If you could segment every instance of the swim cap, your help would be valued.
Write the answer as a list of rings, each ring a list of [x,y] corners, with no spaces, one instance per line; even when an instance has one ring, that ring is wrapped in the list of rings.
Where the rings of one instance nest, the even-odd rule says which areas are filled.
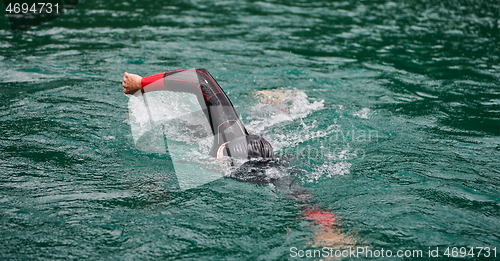
[[[237,158],[245,158],[249,159],[254,158],[272,158],[274,157],[272,145],[266,140],[260,136],[256,135],[246,135],[232,140],[226,145],[226,149],[224,151],[224,155]]]

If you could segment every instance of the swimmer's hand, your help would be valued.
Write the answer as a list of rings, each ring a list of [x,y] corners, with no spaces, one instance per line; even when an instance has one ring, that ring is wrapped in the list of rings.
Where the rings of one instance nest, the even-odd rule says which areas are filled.
[[[122,85],[124,89],[123,92],[126,94],[133,94],[137,91],[141,89],[142,85],[141,86],[142,77],[138,75],[125,72],[123,78],[123,80]]]

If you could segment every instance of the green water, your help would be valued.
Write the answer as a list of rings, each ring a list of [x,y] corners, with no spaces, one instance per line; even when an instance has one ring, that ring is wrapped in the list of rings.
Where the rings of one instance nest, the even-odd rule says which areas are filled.
[[[423,260],[428,259],[428,250],[439,247],[442,260],[446,247],[497,247],[497,260],[500,254],[500,4],[496,0],[320,1],[82,1],[66,15],[33,29],[13,35],[4,18],[0,32],[0,131],[0,260],[295,260],[290,249],[307,250],[322,249],[311,245],[318,228],[302,217],[303,211],[292,201],[268,188],[224,178],[182,193],[172,188],[176,180],[166,156],[140,152],[135,148],[128,123],[127,97],[121,93],[121,76],[124,71],[148,75],[168,70],[199,67],[206,67],[225,90],[250,129],[268,138],[282,154],[294,155],[299,183],[312,192],[322,208],[332,211],[341,221],[338,232],[356,241],[355,246],[368,246],[374,250],[423,250]],[[258,109],[258,101],[249,93],[278,88],[306,93],[308,104],[323,104],[282,122]],[[476,253],[472,260],[496,260]],[[386,260],[351,256],[345,260]],[[389,260],[405,260],[413,258],[393,257]]]

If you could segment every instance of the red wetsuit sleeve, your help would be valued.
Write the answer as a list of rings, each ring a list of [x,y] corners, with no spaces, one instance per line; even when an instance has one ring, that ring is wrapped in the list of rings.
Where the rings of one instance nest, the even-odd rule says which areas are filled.
[[[141,87],[143,92],[161,91],[165,91],[182,92],[191,93],[197,95],[204,95],[200,88],[200,86],[196,83],[180,79],[170,78],[165,78],[170,72],[166,72],[144,77],[142,78],[141,83]]]
[[[165,73],[158,73],[160,74],[150,75],[152,76],[143,77],[141,83],[141,87],[144,88],[145,86],[156,87],[164,87],[163,78]]]

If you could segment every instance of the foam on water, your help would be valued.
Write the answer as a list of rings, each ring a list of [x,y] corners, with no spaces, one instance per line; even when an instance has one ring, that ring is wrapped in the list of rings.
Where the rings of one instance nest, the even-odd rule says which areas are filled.
[[[337,154],[333,154],[331,153],[326,155],[327,160],[322,164],[316,167],[310,172],[306,174],[302,180],[306,182],[315,182],[323,178],[330,178],[336,175],[345,175],[350,174],[350,169],[352,164],[347,161],[351,156],[356,156],[356,153],[346,149],[347,150],[343,150]]]
[[[310,101],[310,99],[304,91],[295,89],[279,89],[272,92],[279,93],[280,99],[276,101],[268,102],[264,99],[260,99],[265,103],[258,103],[251,107],[251,116],[246,120],[250,120],[246,126],[250,132],[264,135],[270,140],[275,150],[278,151],[286,147],[295,147],[298,143],[318,137],[323,137],[329,134],[334,127],[333,125],[328,127],[327,130],[319,130],[315,120],[311,123],[307,124],[302,120],[313,112],[324,109],[324,100],[314,101]],[[300,121],[300,128],[286,133],[275,133],[271,131],[274,127],[285,126],[297,121]]]
[[[322,177],[330,178],[336,175],[345,175],[350,173],[351,163],[346,161],[356,153],[349,149],[344,149],[340,151],[324,151],[323,145],[318,145],[319,155],[309,155],[303,152],[308,150],[311,147],[304,148],[303,144],[309,141],[317,140],[341,132],[341,125],[337,124],[331,124],[326,127],[320,125],[317,120],[308,120],[307,117],[316,111],[325,109],[324,100],[312,101],[304,91],[295,89],[278,89],[278,90],[267,92],[265,97],[260,99],[261,102],[254,105],[251,109],[252,115],[247,119],[251,119],[247,127],[250,131],[264,135],[269,140],[278,154],[285,149],[296,148],[296,154],[302,155],[292,155],[292,157],[309,158],[313,158],[320,161],[320,165],[313,167],[312,171],[308,172],[303,180],[307,182],[317,181]],[[352,114],[361,118],[368,119],[371,112],[369,108],[364,108],[359,111]],[[281,128],[279,132],[274,132],[272,128],[277,128],[285,126],[292,126],[293,122],[297,127]],[[344,108],[340,105],[334,107]]]
[[[372,111],[368,108],[364,108],[358,111],[353,113],[353,117],[354,116],[364,119],[369,119],[371,112]]]
[[[306,117],[314,111],[320,110],[324,108],[324,101],[322,100],[311,102],[307,95],[304,91],[295,89],[279,89],[274,91],[274,93],[278,93],[280,99],[270,101],[265,99],[267,97],[262,98],[263,103],[258,103],[251,108],[252,114],[249,118],[250,122],[246,125],[250,132],[260,133],[273,126],[283,123]]]

